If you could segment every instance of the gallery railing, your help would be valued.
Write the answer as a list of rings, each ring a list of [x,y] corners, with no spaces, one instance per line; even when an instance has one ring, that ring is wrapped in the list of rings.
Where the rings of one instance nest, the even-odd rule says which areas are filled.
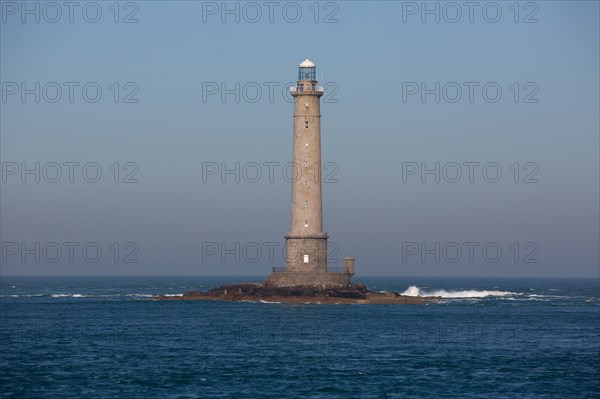
[[[328,273],[347,274],[348,272],[347,268],[343,267],[328,267],[327,270]],[[272,270],[274,272],[285,272],[287,268],[283,267],[273,267]]]
[[[315,85],[298,85],[296,86],[290,86],[290,92],[294,93],[295,92],[324,92],[324,88],[323,86]]]

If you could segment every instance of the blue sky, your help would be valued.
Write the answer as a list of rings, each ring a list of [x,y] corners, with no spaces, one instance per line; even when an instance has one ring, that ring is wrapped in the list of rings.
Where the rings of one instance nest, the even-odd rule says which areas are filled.
[[[281,250],[289,224],[290,184],[281,172],[291,159],[293,105],[283,93],[297,75],[297,65],[307,57],[316,62],[318,79],[328,90],[322,101],[322,155],[329,180],[323,184],[325,229],[330,235],[332,261],[354,255],[358,275],[489,276],[599,276],[599,4],[595,1],[483,2],[471,11],[461,2],[272,2],[141,1],[120,3],[118,16],[113,2],[77,3],[70,22],[69,10],[59,4],[61,15],[43,3],[2,1],[0,32],[0,77],[2,82],[0,155],[2,163],[1,205],[2,274],[120,274],[267,275],[273,267],[285,264]],[[239,164],[239,183],[234,174],[221,175],[221,169],[234,169]],[[434,169],[439,167],[439,183],[434,173],[421,176],[421,168]],[[463,174],[453,182],[457,164]],[[474,165],[472,183],[468,178],[469,165]],[[56,163],[61,167],[61,178],[55,177]],[[22,175],[22,169],[36,169],[40,171]],[[217,164],[218,174],[205,174]],[[257,164],[262,177],[253,179]],[[269,164],[275,176],[268,181]],[[75,174],[69,182],[69,164]],[[416,174],[406,174],[416,164]]]

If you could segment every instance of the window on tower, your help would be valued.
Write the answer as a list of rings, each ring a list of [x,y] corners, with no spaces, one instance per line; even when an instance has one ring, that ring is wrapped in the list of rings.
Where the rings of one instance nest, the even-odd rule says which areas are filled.
[[[309,263],[309,255],[305,254],[304,257],[304,263]]]
[[[308,227],[308,221],[304,221],[306,222],[304,223],[305,227]]]
[[[307,207],[308,207],[308,201],[304,201],[304,206]]]
[[[306,128],[310,127],[308,125],[308,121],[305,121],[305,128]]]
[[[316,80],[316,68],[314,67],[300,67],[299,70],[299,80],[312,80],[312,81]]]

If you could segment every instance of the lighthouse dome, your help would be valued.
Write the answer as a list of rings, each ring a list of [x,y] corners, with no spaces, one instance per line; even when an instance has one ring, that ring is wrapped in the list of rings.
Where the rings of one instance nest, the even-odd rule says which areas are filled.
[[[303,81],[301,80],[312,81],[316,81],[316,66],[313,62],[308,59],[306,59],[306,60],[299,64],[299,79],[297,80]]]
[[[301,68],[315,68],[316,66],[313,62],[308,59],[306,59],[298,66]]]

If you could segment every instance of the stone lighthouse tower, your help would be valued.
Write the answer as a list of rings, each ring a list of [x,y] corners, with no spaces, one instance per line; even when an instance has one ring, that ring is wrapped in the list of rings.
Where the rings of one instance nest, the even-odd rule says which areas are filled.
[[[299,77],[296,85],[289,88],[294,100],[292,169],[291,212],[291,227],[286,237],[286,268],[276,267],[265,284],[281,286],[314,285],[336,286],[348,285],[351,277],[354,273],[354,258],[344,258],[343,266],[327,269],[327,233],[323,232],[322,209],[320,97],[325,93],[323,87],[318,85],[316,78],[316,65],[308,59],[299,64]]]

